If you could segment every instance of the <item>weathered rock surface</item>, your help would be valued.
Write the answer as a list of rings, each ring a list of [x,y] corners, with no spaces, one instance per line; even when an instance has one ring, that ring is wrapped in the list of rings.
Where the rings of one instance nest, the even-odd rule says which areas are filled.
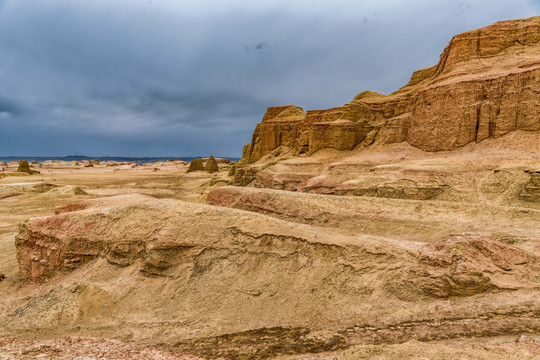
[[[13,359],[22,360],[47,359],[62,360],[84,360],[96,359],[119,360],[202,360],[200,358],[164,351],[151,347],[143,347],[111,340],[94,338],[74,337],[65,337],[60,339],[36,341],[16,339],[0,339],[0,360],[9,360]]]
[[[169,343],[182,352],[207,357],[265,358],[271,355],[339,350],[355,344],[404,341],[414,337],[425,340],[462,336],[475,336],[488,327],[491,334],[517,334],[540,328],[540,301],[537,296],[539,259],[535,253],[480,236],[447,237],[432,244],[350,231],[351,227],[309,225],[240,210],[130,194],[121,196],[89,200],[57,208],[57,215],[31,219],[22,225],[16,243],[21,278],[31,282],[21,289],[20,299],[12,298],[0,311],[0,337],[22,328],[44,331],[54,326],[55,337],[70,334],[137,340],[147,343]],[[283,216],[295,220],[294,214]]]
[[[114,197],[93,199],[61,206],[56,209],[56,216],[33,219],[23,224],[16,241],[21,277],[31,280],[43,280],[61,272],[69,271],[98,258],[104,258],[110,263],[122,266],[132,265],[137,259],[142,259],[142,271],[152,275],[166,275],[169,268],[175,268],[176,261],[191,263],[190,267],[195,266],[194,257],[219,243],[219,247],[228,247],[231,240],[234,248],[244,241],[246,246],[258,247],[257,243],[265,239],[263,248],[280,239],[294,247],[312,242],[327,244],[344,241],[343,245],[351,245],[359,240],[344,236],[334,240],[330,236],[322,237],[306,227],[295,229],[286,226],[279,220],[237,210],[219,208],[170,200],[158,200],[146,195],[131,194]],[[383,241],[370,238],[368,242],[355,245],[373,247],[388,246],[405,255],[406,251]],[[280,251],[279,247],[269,251]]]
[[[204,171],[204,167],[203,160],[199,158],[195,159],[193,159],[190,164],[188,170],[187,168],[187,172],[198,171]]]
[[[536,277],[540,269],[540,259],[520,249],[497,242],[485,237],[473,237],[453,236],[434,243],[421,250],[418,260],[419,264],[411,266],[404,278],[388,286],[394,290],[397,297],[401,296],[405,299],[411,296],[417,296],[418,292],[430,296],[445,298],[452,296],[467,296],[485,292],[491,290],[514,289],[514,283],[528,283],[531,288],[540,289],[539,282]]]
[[[528,171],[530,175],[530,179],[528,183],[524,187],[523,191],[520,195],[524,200],[529,201],[536,202],[540,202],[540,171]]]
[[[422,150],[435,151],[453,150],[467,144],[497,137],[518,130],[535,132],[540,130],[540,106],[538,99],[540,88],[540,16],[529,19],[506,21],[455,36],[444,50],[437,65],[415,72],[406,86],[387,96],[368,91],[360,93],[349,103],[337,108],[304,112],[301,108],[291,105],[269,108],[261,123],[255,129],[251,145],[244,148],[243,162],[255,162],[279,147],[290,149],[296,154],[306,153],[311,154],[325,148],[350,150],[361,145],[383,144],[405,142]]]
[[[29,165],[28,161],[24,160],[21,160],[19,163],[17,171],[20,172],[25,172],[30,173],[31,170]]]
[[[413,341],[402,344],[388,345],[369,345],[357,346],[342,353],[334,360],[359,360],[363,359],[376,360],[412,360],[427,359],[448,360],[459,359],[482,360],[505,360],[509,359],[522,360],[528,360],[535,359],[540,356],[540,341],[537,337],[529,336],[521,336],[516,339],[494,339],[490,341],[473,343],[465,341],[443,343],[439,342],[425,343]]]
[[[405,143],[373,146],[367,149],[341,152],[328,149],[308,157],[296,157],[290,158],[287,154],[250,165],[240,165],[236,170],[232,184],[240,186],[250,186],[273,189],[336,195],[368,196],[373,197],[418,200],[438,200],[540,208],[540,202],[536,194],[535,173],[540,155],[540,132],[529,132],[517,131],[494,139],[487,139],[479,144],[473,143],[454,151],[434,153],[421,151]]]
[[[210,157],[206,162],[204,169],[206,171],[211,172],[215,172],[219,171],[219,167],[218,164],[216,160],[213,156],[210,156]]]
[[[540,210],[481,204],[440,201],[403,200],[371,197],[334,196],[244,187],[224,186],[210,191],[206,200],[209,204],[251,211],[294,222],[350,231],[354,234],[362,233],[402,240],[429,242],[456,235],[470,235],[488,237],[506,243],[519,243],[540,238]]]

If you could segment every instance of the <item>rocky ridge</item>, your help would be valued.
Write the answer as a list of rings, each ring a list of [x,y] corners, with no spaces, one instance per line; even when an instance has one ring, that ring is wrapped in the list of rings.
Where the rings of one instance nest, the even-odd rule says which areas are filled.
[[[367,231],[360,233],[352,227],[341,227],[332,220],[332,212],[339,214],[339,205],[326,210],[328,221],[304,220],[295,218],[294,211],[281,219],[248,211],[132,194],[106,198],[92,199],[56,208],[57,215],[31,219],[22,225],[15,242],[21,278],[29,283],[0,312],[1,337],[25,328],[37,336],[42,331],[63,335],[97,336],[156,344],[169,344],[166,348],[207,358],[263,359],[281,353],[291,354],[340,350],[355,344],[405,341],[410,339],[433,340],[459,336],[477,336],[487,329],[492,336],[503,333],[517,334],[540,329],[537,293],[540,264],[536,242],[521,248],[509,244],[520,240],[515,238],[506,245],[486,235],[441,236],[428,243]],[[293,194],[300,205],[304,204],[303,194]],[[28,290],[33,281],[40,285],[32,291]],[[476,304],[474,309],[470,308],[471,296]],[[305,194],[310,198],[325,196]]]
[[[427,151],[438,151],[453,150],[470,143],[477,143],[489,138],[494,138],[518,130],[536,132],[540,130],[540,105],[537,100],[540,92],[540,16],[527,19],[501,22],[455,36],[444,50],[437,65],[414,72],[406,86],[388,96],[368,91],[361,92],[350,102],[342,106],[325,110],[312,110],[305,112],[301,108],[291,105],[269,108],[262,121],[255,129],[251,145],[244,147],[243,162],[248,163],[256,162],[275,149],[283,147],[297,154],[312,154],[322,149],[351,150],[358,147],[405,142],[417,148]]]

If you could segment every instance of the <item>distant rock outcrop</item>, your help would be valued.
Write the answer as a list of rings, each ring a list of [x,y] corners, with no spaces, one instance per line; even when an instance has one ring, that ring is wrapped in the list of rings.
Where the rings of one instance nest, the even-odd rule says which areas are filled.
[[[187,172],[200,171],[204,171],[204,167],[202,159],[198,158],[192,160],[188,169]]]
[[[25,172],[30,173],[30,167],[28,161],[24,160],[21,160],[19,163],[18,167],[17,172]]]
[[[21,160],[18,165],[18,166],[17,172],[19,172],[31,174],[39,173],[39,171],[33,170],[31,169],[27,160]]]
[[[212,156],[210,156],[205,165],[204,170],[208,172],[215,172],[219,171],[219,167],[217,163],[215,158]]]
[[[251,144],[244,146],[242,163],[254,163],[280,146],[293,149],[296,155],[303,153],[311,154],[321,149],[330,148],[341,150],[351,150],[355,147],[404,142],[426,151],[439,151],[452,150],[470,143],[498,137],[517,130],[530,131],[540,131],[540,103],[537,96],[540,91],[540,16],[527,19],[499,22],[492,25],[455,36],[444,50],[437,65],[414,72],[408,84],[390,95],[384,95],[368,91],[361,92],[349,103],[333,109],[304,111],[298,107],[291,105],[270,108],[255,129]]]

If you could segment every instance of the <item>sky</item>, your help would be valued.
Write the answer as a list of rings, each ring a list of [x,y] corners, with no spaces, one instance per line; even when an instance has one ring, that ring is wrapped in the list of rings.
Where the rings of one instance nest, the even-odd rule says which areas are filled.
[[[269,106],[293,104],[308,110],[340,106],[365,89],[389,94],[407,83],[413,71],[436,64],[443,49],[454,35],[499,21],[540,15],[540,0],[327,0],[53,0],[0,0],[0,156],[56,156],[77,155],[100,156],[240,156],[243,144],[250,142],[253,131]]]

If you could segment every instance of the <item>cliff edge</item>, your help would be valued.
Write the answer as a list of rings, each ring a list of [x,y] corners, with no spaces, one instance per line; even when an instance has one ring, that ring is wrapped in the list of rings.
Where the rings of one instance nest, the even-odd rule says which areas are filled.
[[[538,100],[540,92],[540,16],[526,19],[505,21],[455,36],[444,50],[437,65],[414,72],[408,84],[390,95],[384,95],[369,91],[360,92],[351,102],[339,107],[323,110],[312,110],[305,112],[302,108],[291,105],[269,108],[261,123],[255,129],[251,144],[244,148],[243,163],[255,163],[270,152],[282,146],[294,150],[295,155],[306,154],[310,155],[319,150],[327,148],[346,150],[374,145],[405,142],[419,149],[432,152],[452,150],[467,144],[501,136],[517,130],[532,132],[540,131],[540,104]]]

